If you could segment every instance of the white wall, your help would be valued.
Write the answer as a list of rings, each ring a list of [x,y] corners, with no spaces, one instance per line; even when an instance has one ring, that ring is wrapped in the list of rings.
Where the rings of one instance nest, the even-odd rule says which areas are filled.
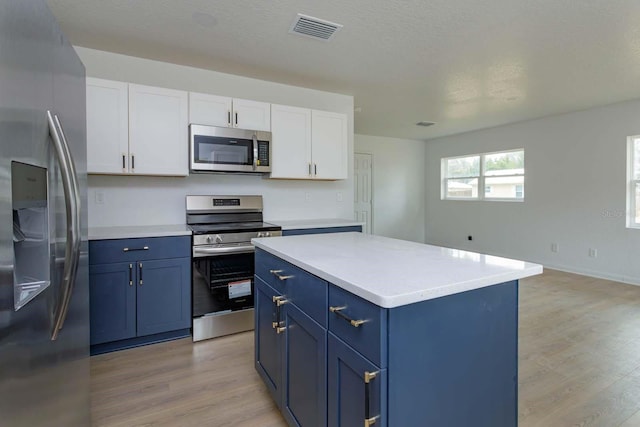
[[[425,236],[425,175],[424,160],[426,153],[425,142],[413,140],[371,136],[356,134],[355,139],[355,151],[359,153],[368,153],[373,155],[373,232],[378,235],[420,242],[424,242]]]
[[[353,97],[344,95],[313,90],[184,66],[89,49],[75,47],[86,68],[87,76],[190,91],[195,91],[281,104],[346,113],[349,119],[348,180],[325,182],[318,181],[268,180],[259,176],[215,175],[193,175],[186,178],[133,177],[125,176],[89,176],[89,226],[134,225],[146,225],[184,223],[185,217],[185,194],[262,194],[264,198],[264,214],[266,219],[353,218]],[[96,204],[96,192],[104,194],[104,204]],[[338,201],[337,193],[342,193],[342,201]]]
[[[640,246],[640,230],[625,229],[626,189],[626,150],[627,136],[640,134],[640,100],[619,104],[431,140],[427,142],[426,155],[427,184],[426,239],[428,243],[529,260],[554,268],[640,284],[640,264],[638,257]],[[442,157],[504,150],[524,147],[525,151],[525,202],[455,201],[440,201],[440,161]],[[590,247],[598,250],[597,258],[588,257]],[[551,243],[559,244],[559,253],[551,252]],[[468,235],[473,235],[473,241],[466,240]]]

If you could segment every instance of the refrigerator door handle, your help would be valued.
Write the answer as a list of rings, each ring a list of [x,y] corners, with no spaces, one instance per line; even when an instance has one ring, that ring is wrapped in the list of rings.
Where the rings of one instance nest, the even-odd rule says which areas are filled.
[[[66,318],[78,268],[81,242],[80,221],[80,212],[81,204],[79,186],[74,162],[70,152],[66,137],[58,116],[47,110],[47,118],[50,132],[58,161],[60,165],[65,202],[67,229],[67,238],[61,294],[55,309],[54,327],[51,333],[51,340],[56,340]]]

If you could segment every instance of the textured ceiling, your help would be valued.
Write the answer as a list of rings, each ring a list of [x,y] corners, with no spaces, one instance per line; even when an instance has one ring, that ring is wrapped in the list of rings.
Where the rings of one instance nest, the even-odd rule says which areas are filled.
[[[425,139],[640,97],[640,0],[617,0],[309,0],[47,0],[67,36],[76,45],[193,66],[284,83],[353,95],[362,112],[355,112],[355,133],[417,139]],[[287,34],[297,12],[345,25],[329,43]],[[438,123],[428,128],[414,126],[421,119]]]

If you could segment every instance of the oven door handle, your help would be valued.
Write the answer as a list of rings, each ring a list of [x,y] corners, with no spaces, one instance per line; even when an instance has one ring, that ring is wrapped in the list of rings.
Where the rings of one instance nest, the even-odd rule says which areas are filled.
[[[256,251],[253,245],[240,245],[242,246],[222,247],[193,247],[193,258],[212,256],[229,254],[240,253],[252,253]]]
[[[253,168],[254,172],[257,168],[258,164],[258,145],[257,136],[254,132],[253,137]]]

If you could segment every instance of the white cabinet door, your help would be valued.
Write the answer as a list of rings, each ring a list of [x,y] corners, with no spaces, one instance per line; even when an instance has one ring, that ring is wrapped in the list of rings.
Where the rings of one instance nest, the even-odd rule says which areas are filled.
[[[271,131],[271,104],[267,103],[248,100],[238,99],[233,98],[233,107],[234,113],[232,118],[234,127],[242,129],[262,131]]]
[[[305,179],[311,178],[311,110],[309,109],[273,104],[271,108],[272,156],[271,161],[272,167],[271,178],[282,178]]]
[[[106,174],[118,174],[127,173],[129,168],[128,125],[128,83],[91,78],[86,78],[87,161],[87,167],[88,173]]]
[[[155,175],[173,175],[184,176],[188,175],[188,93],[183,91],[129,84],[129,117],[131,172],[136,174]]]
[[[345,114],[330,112],[312,110],[312,150],[313,170],[314,178],[331,180],[336,179],[346,179],[348,174],[347,164],[348,158],[348,142],[347,117]]]
[[[189,92],[189,123],[194,124],[216,126],[224,127],[231,126],[232,120],[232,98],[206,94]]]

